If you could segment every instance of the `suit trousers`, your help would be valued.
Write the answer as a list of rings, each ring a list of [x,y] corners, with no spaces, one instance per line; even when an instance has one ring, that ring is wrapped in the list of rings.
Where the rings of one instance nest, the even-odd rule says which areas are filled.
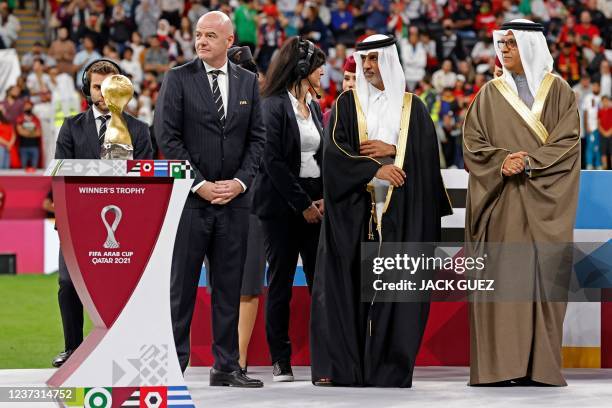
[[[210,261],[210,273],[211,299],[214,367],[219,370],[229,372],[239,370],[238,325],[241,285],[246,249],[249,221],[249,209],[224,206],[210,205],[204,208],[184,208],[178,228],[174,249],[171,272],[171,310],[174,339],[182,372],[186,370],[190,355],[190,330],[196,299],[201,270],[206,255]]]
[[[60,248],[59,257],[59,281],[58,300],[63,327],[65,346],[65,350],[76,350],[83,341],[83,335],[84,315],[82,303],[76,291],[70,276],[62,253]]]
[[[266,333],[272,362],[289,361],[291,357],[291,346],[289,335],[290,305],[295,272],[298,261],[298,256],[301,255],[303,268],[309,291],[312,287],[320,229],[321,224],[308,224],[301,213],[261,220],[264,234],[266,253],[269,266],[268,273],[268,291],[266,307]],[[322,190],[321,179],[300,179],[300,183],[313,201],[322,198]]]

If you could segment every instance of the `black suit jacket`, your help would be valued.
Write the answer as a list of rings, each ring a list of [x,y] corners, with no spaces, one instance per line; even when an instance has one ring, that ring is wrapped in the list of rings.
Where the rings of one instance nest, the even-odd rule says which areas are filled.
[[[291,101],[288,94],[284,93],[263,99],[262,108],[267,138],[261,167],[257,178],[253,201],[253,212],[262,218],[268,218],[295,213],[300,214],[312,204],[311,199],[298,182],[301,164],[301,142],[299,129]],[[324,143],[321,111],[318,103],[312,101],[309,106],[313,116],[314,121],[321,136],[321,141],[315,159],[321,168],[323,143]]]
[[[100,159],[101,149],[93,111],[90,107],[88,110],[71,117],[65,119],[60,130],[56,144],[56,148],[55,159]],[[153,159],[150,134],[147,124],[124,112],[123,116],[126,121],[128,129],[132,138],[132,143],[134,151],[134,159]]]
[[[258,167],[265,142],[265,131],[261,115],[257,78],[254,74],[228,61],[228,77],[229,87],[225,127],[221,128],[208,79],[202,61],[197,58],[182,66],[174,68],[166,73],[157,101],[154,119],[154,132],[162,153],[168,159],[189,160],[194,168],[196,185],[204,180],[212,182],[237,178],[246,185],[248,193]],[[194,193],[190,193],[186,204],[187,208],[203,208],[211,204]],[[235,207],[250,207],[250,201],[247,194],[241,194],[227,205]]]

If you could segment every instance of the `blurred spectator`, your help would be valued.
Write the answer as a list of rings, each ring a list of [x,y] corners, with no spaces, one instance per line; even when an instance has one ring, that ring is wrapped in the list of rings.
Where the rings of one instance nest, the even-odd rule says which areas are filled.
[[[40,121],[41,131],[40,153],[41,157],[39,161],[42,165],[43,168],[46,168],[54,157],[55,146],[56,142],[56,133],[54,123],[54,112],[52,102],[52,95],[50,90],[47,90],[39,95],[39,102],[34,105],[32,111],[33,115]]]
[[[575,46],[568,42],[562,44],[562,50],[557,60],[556,68],[564,79],[572,86],[578,82],[580,78],[580,63],[577,50]]]
[[[49,76],[45,71],[46,68],[43,59],[36,59],[34,62],[32,71],[27,77],[26,85],[30,92],[30,98],[32,103],[36,104],[40,102],[40,96],[41,94],[50,92],[50,80]]]
[[[449,59],[456,61],[463,59],[465,54],[463,48],[462,41],[453,28],[453,22],[450,18],[443,20],[443,32],[440,38],[438,56],[439,60]]]
[[[609,95],[602,95],[601,107],[598,113],[599,126],[602,168],[607,170],[611,168],[612,144],[612,103]]]
[[[438,66],[437,49],[437,45],[436,43],[427,32],[423,32],[420,37],[420,41],[425,49],[427,57],[427,68],[430,72]]]
[[[131,36],[131,41],[126,44],[133,50],[133,55],[132,59],[137,62],[138,62],[142,65],[144,58],[144,54],[145,46],[143,43],[141,35],[138,31],[134,31]]]
[[[420,41],[418,28],[415,26],[410,26],[409,31],[408,38],[402,37],[400,40],[401,59],[406,79],[406,84],[411,92],[412,91],[425,75],[425,68],[427,65],[427,54],[423,45]]]
[[[4,106],[0,105],[0,170],[10,168],[10,154],[13,147],[16,139],[14,131],[14,127],[7,119],[4,114],[3,107]]]
[[[601,63],[606,60],[605,53],[605,48],[603,45],[603,41],[601,37],[595,37],[590,44],[590,49],[583,49],[583,54],[588,62],[587,71],[590,75],[594,75],[599,72]]]
[[[18,85],[14,85],[9,88],[6,95],[5,100],[0,103],[0,109],[1,109],[5,119],[13,126],[15,126],[17,119],[23,112],[24,105],[26,100],[21,96],[22,92],[22,88]]]
[[[460,36],[464,38],[476,38],[476,34],[473,28],[474,27],[475,19],[476,15],[471,1],[466,0],[462,0],[457,10],[453,13],[451,17],[453,21],[453,26],[457,31]]]
[[[595,37],[600,35],[600,31],[596,26],[591,23],[591,15],[589,11],[586,10],[581,12],[580,17],[580,24],[576,25],[575,29],[575,33],[580,36],[587,36],[591,41]]]
[[[31,50],[23,55],[21,59],[21,66],[24,71],[28,72],[31,70],[35,60],[40,59],[44,62],[45,66],[53,66],[56,64],[56,60],[44,52],[43,44],[37,40],[33,45]]]
[[[39,167],[41,138],[42,134],[41,124],[39,119],[32,113],[33,105],[31,101],[25,100],[23,113],[17,118],[16,125],[16,131],[18,138],[19,152],[22,168],[27,169]]]
[[[102,54],[103,58],[109,59],[115,61],[113,62],[119,63],[120,61],[120,57],[118,51],[116,47],[110,43],[109,43],[105,45],[104,45]]]
[[[73,63],[77,72],[76,79],[77,86],[80,88],[82,85],[82,76],[83,70],[88,64],[97,59],[101,58],[101,56],[97,50],[95,49],[95,45],[93,37],[87,34],[82,40],[82,48],[75,56]]]
[[[585,163],[587,169],[601,169],[601,159],[599,138],[598,112],[601,103],[600,86],[599,80],[593,80],[591,86],[591,92],[585,98],[581,108],[584,112],[586,139],[586,146]]]
[[[157,31],[157,24],[161,14],[161,11],[156,0],[141,0],[140,5],[136,8],[135,21],[138,27],[138,31],[143,39],[150,38],[150,36],[155,35]]]
[[[415,12],[411,6],[412,4],[416,4],[417,8],[419,5],[420,1],[410,2],[407,7],[403,1],[395,1],[390,6],[390,15],[387,21],[387,31],[392,34],[397,38],[408,36],[406,30],[409,21],[412,22],[411,16],[418,18],[418,8]]]
[[[257,27],[258,21],[255,0],[240,0],[240,6],[234,11],[234,23],[236,30],[237,40],[236,38],[235,43],[241,46],[248,46],[254,55],[257,43]]]
[[[458,62],[458,68],[457,70],[458,74],[459,74],[463,75],[467,82],[472,83],[474,82],[475,78],[475,70],[473,65],[467,60],[462,60]]]
[[[576,96],[576,100],[578,108],[580,121],[581,154],[581,168],[585,168],[586,139],[586,133],[585,126],[584,113],[582,108],[586,96],[591,93],[591,81],[589,76],[585,74],[581,76],[579,83],[572,88]]]
[[[374,30],[375,32],[383,34],[387,32],[387,20],[389,16],[390,6],[390,0],[365,0],[363,7],[364,13],[366,16],[366,26]]]
[[[492,35],[488,34],[484,29],[479,34],[479,41],[477,42],[472,50],[471,56],[474,64],[478,65],[483,64],[488,65],[494,60],[496,55],[495,50],[493,44]]]
[[[157,35],[153,35],[149,37],[149,48],[144,51],[144,70],[148,72],[152,72],[156,74],[158,82],[161,82],[165,73],[169,68],[169,63],[168,50],[161,47],[160,41]]]
[[[51,90],[51,100],[53,119],[50,135],[49,134],[50,143],[43,143],[43,155],[46,161],[55,157],[55,151],[57,136],[65,118],[76,115],[80,110],[80,103],[81,99],[75,88],[73,77],[65,73],[60,72],[58,67],[51,67],[49,71]]]
[[[299,32],[301,36],[309,40],[318,45],[321,49],[327,50],[328,46],[327,37],[327,28],[319,16],[319,10],[314,2],[307,1],[305,5],[303,21]]]
[[[266,72],[272,57],[275,51],[280,48],[284,40],[284,33],[280,23],[278,20],[278,11],[274,8],[269,8],[265,13],[265,23],[260,26],[258,43],[260,48],[257,58],[257,64],[262,71]]]
[[[76,54],[76,47],[73,41],[69,37],[69,30],[65,27],[59,27],[57,30],[57,39],[52,42],[48,52],[51,57],[55,59],[58,68],[60,72],[72,74],[74,73],[73,61]]]
[[[432,81],[432,85],[440,94],[443,90],[448,88],[453,89],[457,78],[457,74],[451,70],[454,68],[452,62],[449,58],[443,61],[441,69],[437,71],[433,74]]]
[[[485,30],[486,34],[491,35],[493,30],[496,28],[496,20],[495,16],[492,11],[490,1],[483,1],[480,6],[480,8],[475,20],[474,28],[479,31],[481,30]]]
[[[93,35],[98,41],[104,24],[104,4],[98,4],[92,0],[73,0],[67,8],[65,17],[71,28],[71,38],[76,44],[84,35]]]
[[[186,61],[192,60],[194,57],[194,51],[195,47],[193,35],[193,31],[190,20],[186,17],[182,17],[181,22],[181,26],[180,30],[176,30],[174,35],[174,39],[180,48],[182,52],[183,56]]]
[[[13,44],[17,40],[18,34],[21,29],[19,19],[12,14],[12,11],[9,7],[8,3],[2,2],[0,5],[0,49],[12,48]]]
[[[515,19],[519,19],[526,18],[524,14],[520,9],[517,3],[510,0],[504,0],[502,3],[503,13],[503,17],[504,21],[510,21]]]
[[[565,6],[561,0],[548,0],[544,2],[549,17],[551,21],[555,21],[560,22],[567,17],[567,10]]]
[[[133,51],[131,47],[126,47],[123,52],[121,60],[119,64],[123,72],[129,75],[134,85],[135,90],[138,94],[140,92],[143,79],[143,72],[141,64],[133,58]]]
[[[122,4],[118,3],[112,8],[112,16],[109,23],[109,31],[110,39],[118,45],[118,52],[121,53],[125,45],[130,39],[130,35],[133,30],[131,20],[128,19]]]
[[[184,9],[185,4],[184,0],[159,0],[161,10],[161,14],[160,18],[165,19],[172,25],[177,28],[180,28],[180,19]]]
[[[354,22],[352,13],[347,10],[346,0],[338,0],[336,3],[336,10],[332,11],[331,16],[331,30],[337,42],[339,42],[347,46],[352,46],[355,42],[355,37],[353,29]]]
[[[202,15],[206,14],[210,10],[202,3],[206,2],[203,0],[195,0],[191,2],[191,7],[187,15],[193,28],[197,25],[197,22]]]
[[[604,59],[601,63],[600,68],[599,76],[601,88],[601,94],[607,96],[612,97],[612,80],[610,66],[610,62]]]

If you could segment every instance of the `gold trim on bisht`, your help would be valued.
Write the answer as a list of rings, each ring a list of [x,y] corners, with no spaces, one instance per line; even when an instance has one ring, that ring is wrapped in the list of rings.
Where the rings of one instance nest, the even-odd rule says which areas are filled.
[[[540,120],[544,104],[547,96],[554,81],[555,76],[551,73],[547,73],[539,87],[531,109],[524,103],[508,84],[503,76],[495,79],[491,81],[502,95],[521,117],[543,144],[545,143],[549,135],[547,130]]]

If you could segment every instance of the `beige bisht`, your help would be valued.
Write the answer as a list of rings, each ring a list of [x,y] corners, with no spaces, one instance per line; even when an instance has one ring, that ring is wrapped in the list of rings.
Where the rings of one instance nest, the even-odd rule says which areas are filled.
[[[564,80],[550,73],[545,75],[538,89],[532,108],[528,108],[502,77],[493,80],[484,86],[468,110],[464,127],[464,147],[465,165],[470,174],[466,207],[465,243],[481,244],[500,243],[519,243],[521,250],[513,256],[514,266],[508,268],[508,263],[488,265],[485,272],[506,280],[521,276],[520,285],[530,291],[544,290],[546,274],[570,276],[572,255],[563,250],[544,261],[540,261],[539,243],[572,243],[578,193],[580,169],[579,115],[574,93]],[[546,301],[546,294],[536,298],[523,298],[520,294],[504,293],[505,301],[487,302],[472,300],[470,307],[471,362],[470,385],[493,383],[521,378],[551,385],[567,385],[561,373],[562,329],[567,303],[562,301]],[[531,172],[507,177],[502,176],[502,165],[507,155],[519,151],[528,152]],[[524,247],[534,247],[526,257]]]

